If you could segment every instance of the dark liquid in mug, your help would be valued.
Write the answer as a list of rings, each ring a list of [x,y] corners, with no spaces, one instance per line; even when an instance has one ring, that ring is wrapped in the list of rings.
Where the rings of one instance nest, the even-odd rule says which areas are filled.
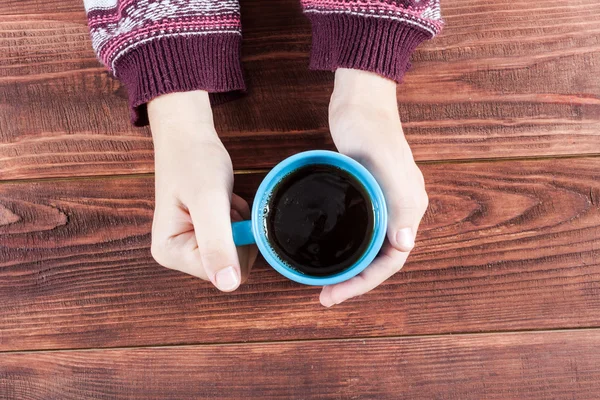
[[[344,270],[356,263],[366,251],[373,235],[374,221],[374,214],[371,202],[365,189],[359,181],[346,171],[330,165],[316,164],[299,168],[288,175],[275,187],[268,204],[266,219],[266,227],[267,235],[274,250],[285,263],[303,273],[314,276],[323,276],[335,274]]]

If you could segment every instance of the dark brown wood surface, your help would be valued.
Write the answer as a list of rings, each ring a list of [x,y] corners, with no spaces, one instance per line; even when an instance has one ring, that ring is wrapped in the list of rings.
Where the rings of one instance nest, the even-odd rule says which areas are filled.
[[[423,169],[432,203],[421,228],[418,244],[405,270],[368,295],[326,310],[318,302],[318,290],[288,281],[260,261],[247,284],[233,294],[222,294],[203,281],[158,266],[151,258],[149,248],[153,203],[153,177],[137,177],[26,182],[0,185],[0,324],[0,350],[12,350],[281,340],[522,330],[600,326],[600,159],[513,161],[425,165]],[[236,190],[249,199],[260,182],[261,174],[244,174],[236,176]]]
[[[596,331],[573,331],[508,334],[486,334],[420,338],[416,337],[370,340],[329,341],[181,347],[173,348],[132,349],[8,354],[0,358],[0,397],[20,399],[72,399],[95,398],[160,399],[170,398],[185,399],[211,398],[234,399],[391,399],[597,399],[600,391],[600,333]]]
[[[598,154],[600,146],[600,49],[599,38],[600,3],[596,0],[530,2],[454,0],[443,5],[447,27],[439,38],[422,46],[413,57],[413,67],[399,91],[399,106],[406,130],[417,160],[436,160],[574,154]],[[63,176],[124,174],[152,171],[152,148],[148,131],[129,126],[125,90],[97,63],[89,41],[81,1],[4,0],[0,11],[0,55],[0,179],[10,179]],[[215,108],[217,125],[238,169],[267,167],[298,150],[332,147],[327,130],[327,105],[333,74],[307,70],[311,31],[297,0],[273,1],[246,0],[242,2],[244,33],[243,56],[249,92],[244,98]]]
[[[129,126],[126,91],[98,62],[90,46],[82,0],[0,0],[0,399],[174,398],[389,399],[597,399],[600,388],[600,191],[600,3],[596,0],[487,1],[443,0],[446,27],[440,38],[422,45],[413,56],[413,67],[398,91],[399,108],[411,147],[424,172],[431,201],[414,250],[404,270],[367,295],[325,310],[318,302],[319,289],[291,283],[259,260],[247,284],[233,294],[222,294],[203,281],[157,266],[148,251],[153,210],[153,152],[149,130]],[[297,0],[241,0],[244,31],[243,58],[249,93],[240,99],[214,108],[216,124],[237,168],[236,190],[250,201],[267,167],[300,150],[333,147],[327,131],[327,105],[332,86],[332,73],[307,70],[311,31]]]

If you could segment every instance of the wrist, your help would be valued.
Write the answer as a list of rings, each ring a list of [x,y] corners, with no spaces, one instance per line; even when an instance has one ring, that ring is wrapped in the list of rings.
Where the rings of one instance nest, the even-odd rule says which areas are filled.
[[[335,71],[334,89],[331,100],[331,104],[348,104],[371,107],[386,108],[397,110],[396,82],[372,72],[353,69],[340,68]]]
[[[383,151],[380,144],[385,142],[385,147],[392,151],[407,148],[406,140],[404,136],[398,111],[395,82],[370,72],[346,69],[337,69],[334,89],[329,107],[329,122],[332,138],[339,151],[346,154],[373,154]]]
[[[148,115],[154,142],[159,141],[166,136],[169,141],[182,137],[188,137],[191,135],[196,138],[211,139],[218,139],[214,125],[212,110],[207,91],[190,91],[188,92],[179,92],[162,95],[155,98],[148,103]]]

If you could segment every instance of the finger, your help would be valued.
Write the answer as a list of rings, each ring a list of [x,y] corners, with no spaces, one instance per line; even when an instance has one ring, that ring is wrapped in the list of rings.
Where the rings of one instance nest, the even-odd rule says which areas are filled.
[[[241,273],[241,283],[245,282],[248,278],[253,265],[258,255],[258,248],[254,245],[249,245],[247,246],[239,246],[237,249]],[[250,209],[245,201],[240,197],[233,193],[231,208],[231,220],[235,222],[244,220],[245,219],[250,219]]]
[[[236,210],[232,208],[230,211],[230,215],[231,221],[236,222],[242,221],[243,219],[243,218],[240,213]]]
[[[190,214],[193,222],[195,234],[202,264],[210,281],[220,290],[228,292],[237,289],[241,282],[241,272],[237,253],[232,234],[231,225],[230,194],[224,189],[213,189],[205,188],[202,193],[199,193],[196,199],[189,203]]]
[[[246,282],[249,277],[250,273],[258,255],[258,248],[254,245],[249,245],[238,248],[238,256],[240,261],[241,273],[241,281],[242,283]]]
[[[390,179],[384,181],[382,185],[388,204],[388,225],[387,236],[389,241],[394,248],[402,252],[409,252],[414,248],[416,236],[419,224],[428,206],[428,198],[424,186],[421,173],[415,165],[410,171],[404,171]]]
[[[151,252],[154,259],[162,266],[189,274],[195,276],[204,280],[208,280],[201,261],[191,219],[187,211],[181,208],[175,201],[157,199],[152,228],[152,237]]]
[[[231,204],[231,208],[239,212],[240,215],[245,219],[250,219],[250,215],[251,213],[249,205],[243,198],[234,193],[232,195]]]
[[[389,218],[387,236],[389,241],[396,250],[403,252],[409,252],[414,248],[416,236],[420,220],[422,215],[419,207],[403,207],[391,206],[395,208],[389,210]]]
[[[320,297],[320,301],[323,306],[329,307],[368,292],[376,287],[386,280],[402,268],[408,257],[409,252],[401,252],[392,247],[388,242],[380,254],[371,265],[358,275],[347,281],[337,284],[323,287]]]

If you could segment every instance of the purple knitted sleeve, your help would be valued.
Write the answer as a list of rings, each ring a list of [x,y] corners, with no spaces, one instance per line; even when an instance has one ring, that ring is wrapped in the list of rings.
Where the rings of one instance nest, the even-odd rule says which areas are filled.
[[[321,70],[334,70],[341,67],[371,71],[400,82],[410,65],[409,60],[411,54],[420,43],[431,38],[441,31],[443,25],[440,8],[439,0],[301,0],[306,14],[312,23],[313,41],[311,56],[311,68]]]
[[[127,88],[131,111],[132,122],[137,126],[147,125],[146,103],[159,95],[177,91],[206,90],[212,93],[236,91],[245,89],[240,61],[241,33],[239,6],[237,0],[84,0],[93,47],[99,58],[107,67]]]
[[[239,5],[237,0],[84,0],[93,47],[99,58],[126,87],[129,95],[132,122],[138,126],[148,124],[146,103],[159,95],[177,91],[206,90],[213,94],[245,90],[240,60],[241,34]],[[409,57],[419,43],[434,36],[442,27],[439,0],[301,0],[306,14],[312,23],[313,43],[311,54],[312,69],[334,70],[339,67],[369,70],[400,82],[409,65]]]

